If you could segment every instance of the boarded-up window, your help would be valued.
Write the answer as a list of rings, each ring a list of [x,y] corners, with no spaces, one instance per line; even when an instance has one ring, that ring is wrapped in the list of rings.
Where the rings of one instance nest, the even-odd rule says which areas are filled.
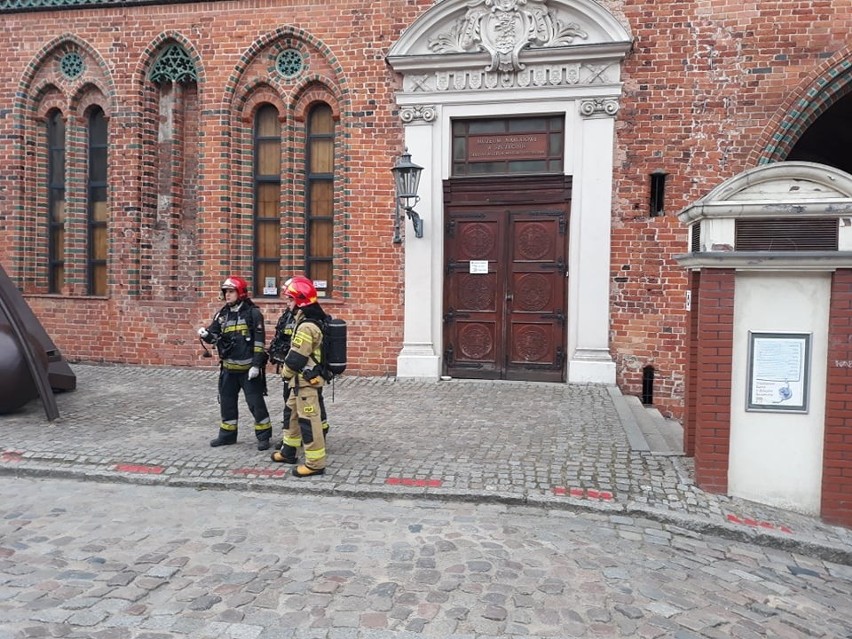
[[[281,255],[280,244],[281,152],[281,125],[277,108],[267,104],[258,109],[255,117],[254,138],[254,187],[255,191],[254,214],[254,280],[255,294],[263,296],[265,287],[268,295],[277,295]]]
[[[311,110],[308,117],[306,157],[307,161],[306,208],[307,231],[306,262],[308,275],[315,283],[319,297],[327,297],[333,294],[334,182],[334,163],[335,127],[331,108],[325,104],[320,104]]]

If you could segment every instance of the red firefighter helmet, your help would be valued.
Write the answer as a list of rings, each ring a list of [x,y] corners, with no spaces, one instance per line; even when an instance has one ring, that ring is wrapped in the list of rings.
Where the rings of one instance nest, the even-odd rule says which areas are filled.
[[[284,294],[293,299],[297,308],[304,307],[317,302],[317,293],[312,281],[308,278],[303,276],[294,276],[285,287]]]
[[[224,297],[225,289],[233,289],[236,291],[239,302],[248,298],[248,284],[245,279],[237,276],[229,276],[224,281],[220,287]]]

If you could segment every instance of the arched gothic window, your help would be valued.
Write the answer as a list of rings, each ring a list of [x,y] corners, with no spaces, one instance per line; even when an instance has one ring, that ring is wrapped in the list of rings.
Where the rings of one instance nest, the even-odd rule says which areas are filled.
[[[46,122],[47,168],[48,240],[48,293],[60,293],[64,285],[65,211],[65,168],[66,160],[65,137],[65,120],[60,110],[53,110],[48,115]]]
[[[328,297],[333,295],[333,268],[335,125],[331,106],[321,103],[312,108],[308,114],[307,123],[305,156],[306,160],[306,253],[305,258],[308,276],[315,282],[319,297]]]
[[[281,219],[280,214],[281,188],[281,127],[277,108],[266,103],[257,110],[254,123],[254,150],[253,154],[254,198],[254,286],[256,295],[277,295],[278,279],[281,259],[280,240]]]
[[[92,109],[88,119],[88,203],[87,218],[88,222],[87,289],[89,295],[102,296],[107,295],[107,251],[108,243],[107,224],[109,215],[108,196],[108,136],[107,121],[102,109],[97,107]]]

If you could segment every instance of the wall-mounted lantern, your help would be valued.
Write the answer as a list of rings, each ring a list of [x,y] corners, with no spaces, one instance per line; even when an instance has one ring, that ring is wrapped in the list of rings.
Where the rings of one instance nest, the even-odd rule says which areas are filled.
[[[406,147],[404,154],[399,157],[395,166],[391,169],[394,177],[397,203],[396,213],[394,242],[399,242],[400,209],[404,210],[407,215],[412,221],[416,238],[423,238],[423,220],[414,209],[420,199],[417,194],[422,167],[411,162],[411,156]]]

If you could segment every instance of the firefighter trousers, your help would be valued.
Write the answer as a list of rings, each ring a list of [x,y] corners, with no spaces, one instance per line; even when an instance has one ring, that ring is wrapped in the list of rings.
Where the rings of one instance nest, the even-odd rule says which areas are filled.
[[[326,454],[322,423],[318,389],[307,386],[291,389],[287,402],[287,406],[291,411],[289,423],[283,437],[282,453],[289,458],[295,458],[299,448],[303,446],[305,457],[305,466],[314,470],[320,470],[326,468]]]
[[[282,437],[288,430],[292,411],[289,405],[288,400],[294,390],[288,384],[284,384],[283,395],[285,406],[283,410],[282,431]],[[327,411],[323,395],[323,387],[317,389],[321,420],[324,435],[327,435],[329,428],[329,424],[327,415]]]
[[[264,384],[262,376],[249,380],[247,371],[235,371],[222,368],[219,383],[219,393],[221,424],[221,430],[236,433],[238,425],[238,399],[240,390],[244,392],[245,400],[254,419],[255,434],[259,440],[271,438],[272,426],[267,406],[263,395],[264,389]]]

